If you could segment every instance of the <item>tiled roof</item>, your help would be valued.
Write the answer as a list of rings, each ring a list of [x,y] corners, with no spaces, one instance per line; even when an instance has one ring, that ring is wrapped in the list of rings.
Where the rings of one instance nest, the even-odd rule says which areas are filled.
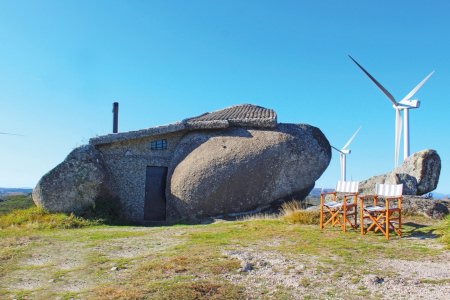
[[[223,120],[242,120],[265,119],[269,119],[276,120],[276,114],[274,110],[265,108],[264,107],[248,104],[244,104],[235,106],[234,106],[217,111],[209,113],[204,114],[200,116],[189,119],[188,121],[200,121]]]
[[[241,127],[264,128],[275,128],[277,124],[277,116],[274,110],[250,104],[243,104],[230,107],[210,113],[206,113],[199,116],[183,120],[182,122],[140,130],[121,133],[110,134],[102,136],[91,138],[90,143],[94,145],[106,144],[128,140],[142,138],[150,136],[182,131],[217,129],[222,129],[230,127]]]
[[[275,111],[271,109],[269,109],[259,106],[248,104],[239,105],[230,107],[220,110],[184,120],[183,122],[190,128],[195,129],[208,128],[214,124],[222,123],[226,125],[225,127],[244,127],[267,128],[272,128],[276,127],[277,119]]]

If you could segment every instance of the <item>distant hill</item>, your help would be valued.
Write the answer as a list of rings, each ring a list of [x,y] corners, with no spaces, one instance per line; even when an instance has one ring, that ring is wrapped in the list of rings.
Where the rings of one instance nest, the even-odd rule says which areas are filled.
[[[432,197],[435,199],[439,199],[450,198],[450,192],[449,194],[439,193],[432,192]]]
[[[325,192],[329,192],[334,191],[334,188],[313,188],[313,189],[310,193],[309,195],[315,197],[319,197],[322,191]]]
[[[28,194],[32,192],[32,189],[30,188],[8,188],[0,187],[0,196],[19,195],[23,195]]]

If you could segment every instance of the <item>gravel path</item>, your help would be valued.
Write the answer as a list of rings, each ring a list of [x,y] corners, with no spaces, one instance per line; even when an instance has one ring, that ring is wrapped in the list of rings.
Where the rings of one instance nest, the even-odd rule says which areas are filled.
[[[256,248],[252,249],[246,248],[239,250],[227,251],[223,254],[241,260],[241,268],[238,274],[227,274],[223,277],[232,282],[245,285],[252,299],[259,299],[263,297],[276,298],[279,287],[288,288],[295,299],[426,299],[439,299],[446,300],[450,299],[450,251],[445,252],[441,255],[430,260],[414,261],[397,259],[377,260],[370,261],[367,266],[362,266],[363,272],[359,270],[356,274],[352,274],[352,269],[345,270],[339,269],[335,270],[325,263],[319,261],[317,257],[304,255],[293,258],[288,258],[274,251],[261,251]]]

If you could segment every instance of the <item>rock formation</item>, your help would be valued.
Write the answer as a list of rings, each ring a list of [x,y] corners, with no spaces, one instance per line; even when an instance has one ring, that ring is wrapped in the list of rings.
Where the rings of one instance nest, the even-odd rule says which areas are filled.
[[[172,165],[169,169],[170,179],[170,201],[179,214],[189,218],[247,211],[269,204],[275,200],[289,197],[299,193],[306,196],[313,187],[315,182],[327,167],[331,158],[330,145],[320,130],[314,127],[305,125],[279,124],[277,131],[255,130],[248,130],[240,128],[235,128],[218,132],[194,132],[185,136],[178,146]]]
[[[266,207],[293,197],[301,199],[307,195],[330,162],[331,148],[327,139],[318,128],[303,124],[278,124],[275,111],[250,104],[243,104],[163,126],[96,137],[90,140],[90,144],[76,149],[59,165],[42,177],[33,192],[34,202],[52,212],[78,212],[95,205],[97,199],[116,198],[120,204],[122,217],[126,220],[137,222],[192,220],[222,214],[240,213]],[[168,170],[152,177],[147,172],[153,168]],[[158,212],[158,220],[151,214],[153,210]],[[157,141],[162,147],[153,147]]]
[[[376,183],[404,184],[403,191],[403,195],[422,195],[433,191],[438,185],[441,167],[441,161],[438,153],[434,150],[429,149],[427,150],[423,150],[413,154],[403,162],[403,164],[395,169],[391,172],[385,174],[372,177],[364,181],[360,182],[359,192],[363,194],[373,194]]]
[[[79,212],[95,204],[95,200],[101,197],[110,197],[112,193],[109,191],[113,186],[110,181],[108,174],[103,164],[100,153],[92,146],[86,145],[75,149],[70,153],[64,161],[42,177],[33,191],[32,196],[35,203],[47,210],[53,212]]]
[[[449,214],[450,204],[450,200],[445,200],[427,199],[423,197],[413,196],[404,196],[402,202],[402,207],[403,213],[415,215],[416,214],[422,214],[430,218],[435,219],[442,219]]]

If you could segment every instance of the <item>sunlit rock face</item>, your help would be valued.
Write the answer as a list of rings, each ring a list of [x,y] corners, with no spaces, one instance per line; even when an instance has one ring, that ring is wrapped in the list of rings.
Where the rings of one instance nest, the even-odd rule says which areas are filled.
[[[435,190],[438,184],[441,170],[441,160],[436,150],[426,149],[413,154],[404,161],[402,165],[390,172],[385,174],[372,177],[360,183],[359,188],[359,192],[365,194],[372,194],[375,190],[375,186],[377,183],[398,184],[403,184],[403,195],[422,195]]]
[[[95,200],[101,197],[112,197],[110,189],[113,185],[110,180],[108,173],[105,167],[100,153],[93,146],[87,145],[75,149],[69,154],[65,160],[42,177],[33,191],[32,196],[35,204],[51,212],[79,212],[92,206],[95,205]]]
[[[331,159],[330,145],[320,130],[309,125],[279,124],[276,130],[259,130],[236,128],[215,132],[195,132],[187,134],[181,141],[176,151],[172,165],[169,170],[171,174],[169,200],[179,217],[191,219],[227,213],[234,213],[252,210],[267,205],[276,200],[297,196],[302,197],[306,196],[313,187],[315,182],[325,170]]]

